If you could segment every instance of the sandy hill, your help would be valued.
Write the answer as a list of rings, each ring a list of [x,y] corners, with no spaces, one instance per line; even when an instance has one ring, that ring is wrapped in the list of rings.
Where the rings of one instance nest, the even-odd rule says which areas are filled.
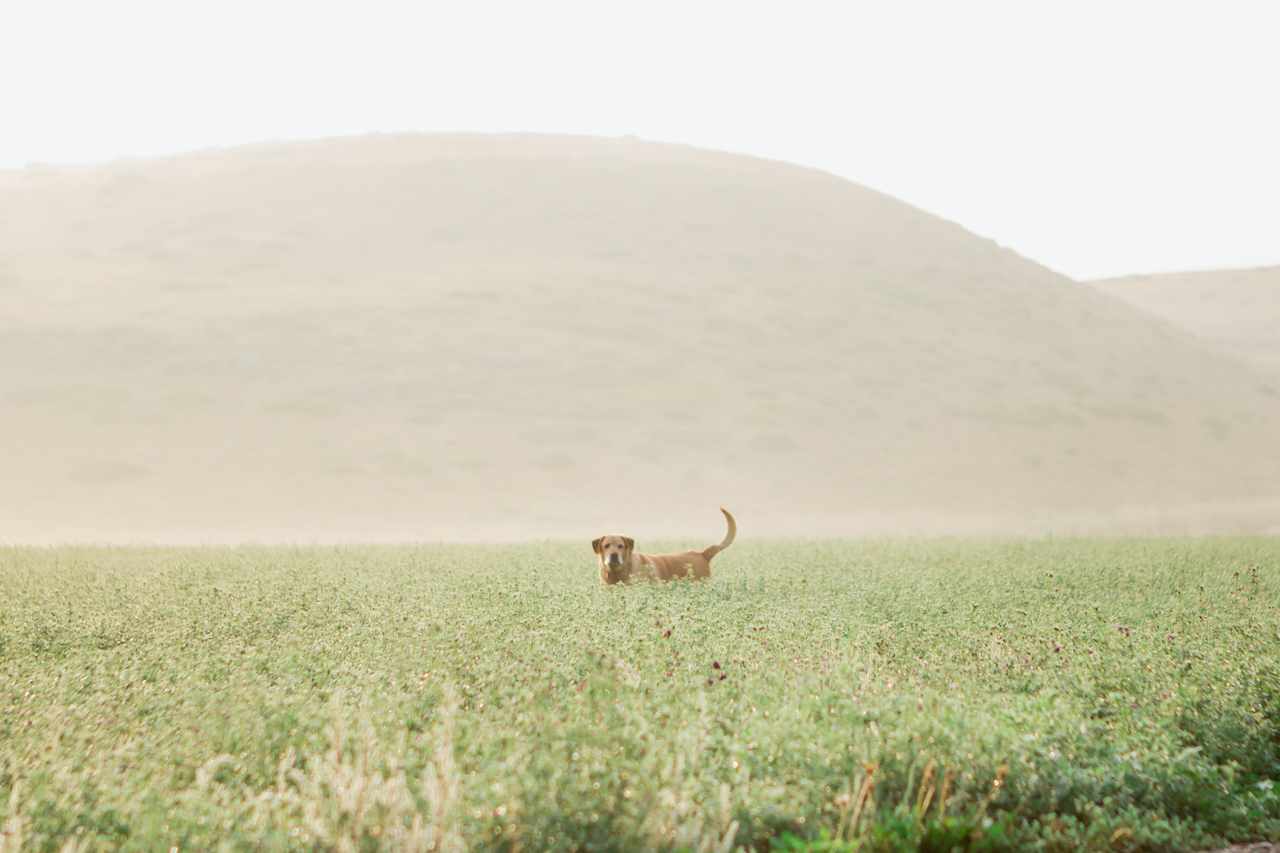
[[[1280,376],[1280,271],[1279,267],[1222,270],[1126,277],[1092,282],[1098,289],[1189,331],[1217,348],[1274,376]]]
[[[745,534],[1060,524],[1083,513],[1104,523],[1164,517],[1237,520],[1241,504],[1280,497],[1272,434],[1280,401],[1262,380],[1173,327],[901,202],[827,174],[764,160],[631,140],[518,136],[390,136],[262,146],[87,168],[34,168],[0,174],[0,540],[83,539],[402,538],[594,535],[609,526],[649,540],[657,531],[718,538],[720,502],[736,510]]]

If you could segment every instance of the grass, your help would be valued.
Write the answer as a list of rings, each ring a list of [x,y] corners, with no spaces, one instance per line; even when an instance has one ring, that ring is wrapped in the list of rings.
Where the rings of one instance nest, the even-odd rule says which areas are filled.
[[[488,547],[0,549],[0,849],[629,849],[1191,849],[1280,835],[1280,544],[1265,539],[977,542],[741,542],[717,559],[712,583],[601,589],[586,543]]]

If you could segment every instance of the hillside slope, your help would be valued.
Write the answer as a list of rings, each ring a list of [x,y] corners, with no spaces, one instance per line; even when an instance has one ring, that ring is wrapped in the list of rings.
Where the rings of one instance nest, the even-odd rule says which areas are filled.
[[[1216,348],[1275,376],[1280,376],[1280,266],[1126,277],[1089,282],[1103,292],[1121,299],[1190,332]]]
[[[1121,511],[1194,512],[1280,496],[1280,476],[1269,436],[1280,402],[1264,382],[1179,330],[894,199],[821,172],[751,158],[629,140],[526,136],[381,136],[251,147],[87,168],[0,172],[0,472],[0,539],[334,539],[594,535],[608,526],[649,539],[658,531],[719,538],[718,504],[729,504],[750,534],[1054,524],[1083,513],[1119,523]]]

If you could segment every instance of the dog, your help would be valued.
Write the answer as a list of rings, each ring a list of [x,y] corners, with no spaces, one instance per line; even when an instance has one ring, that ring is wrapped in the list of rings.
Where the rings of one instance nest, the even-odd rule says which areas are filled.
[[[635,541],[627,536],[610,535],[602,536],[592,541],[592,548],[598,559],[601,582],[605,584],[629,583],[634,580],[650,580],[667,581],[678,578],[706,579],[710,577],[710,560],[733,543],[736,535],[736,521],[728,510],[720,508],[727,521],[727,532],[722,542],[698,551],[654,555],[635,553]]]

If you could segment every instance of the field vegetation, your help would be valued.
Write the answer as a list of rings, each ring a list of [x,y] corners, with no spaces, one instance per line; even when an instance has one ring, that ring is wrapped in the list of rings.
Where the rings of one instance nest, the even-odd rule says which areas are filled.
[[[0,849],[482,849],[561,850],[900,849],[1189,850],[1280,835],[1280,548],[1275,539],[1198,540],[872,541],[741,542],[717,559],[711,583],[601,588],[587,542],[512,546],[2,549],[0,563]]]

